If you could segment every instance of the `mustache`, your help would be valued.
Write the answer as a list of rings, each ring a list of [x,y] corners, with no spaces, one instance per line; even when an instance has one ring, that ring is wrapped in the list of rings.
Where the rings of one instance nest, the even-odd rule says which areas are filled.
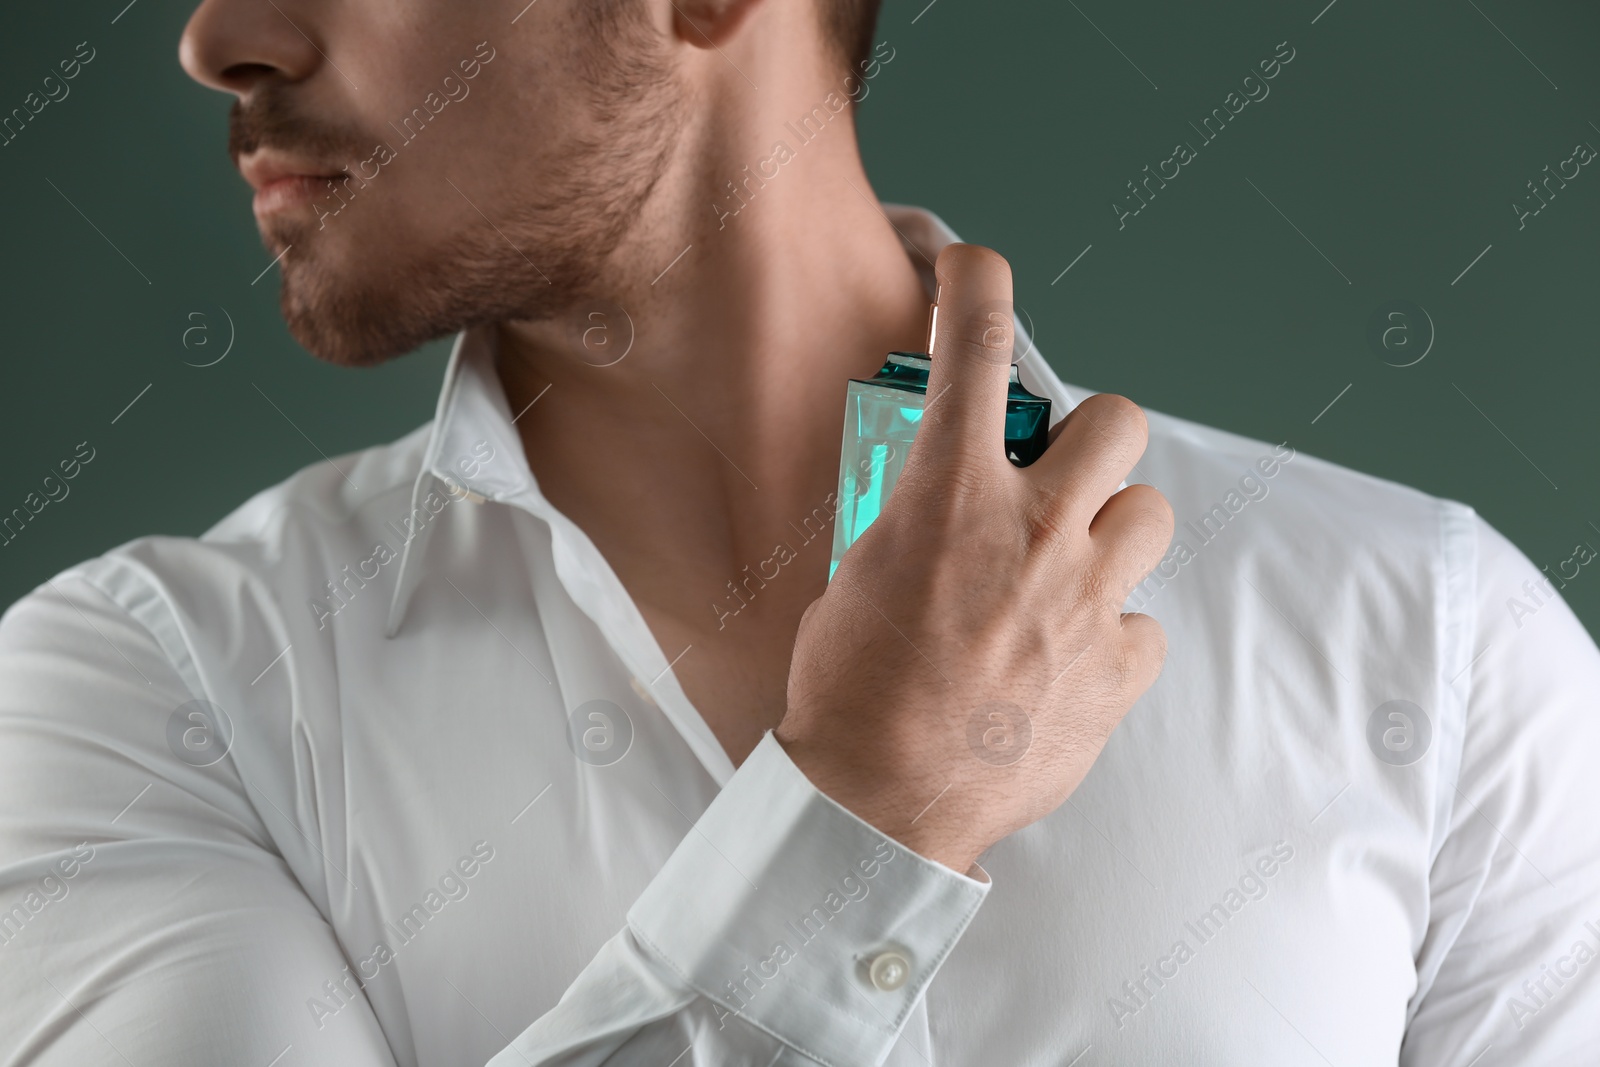
[[[354,146],[360,143],[361,134],[352,127],[308,118],[298,113],[283,92],[269,88],[251,94],[249,105],[237,99],[230,110],[228,152],[236,168],[242,156],[263,147],[273,148],[321,162],[330,162],[355,156]]]

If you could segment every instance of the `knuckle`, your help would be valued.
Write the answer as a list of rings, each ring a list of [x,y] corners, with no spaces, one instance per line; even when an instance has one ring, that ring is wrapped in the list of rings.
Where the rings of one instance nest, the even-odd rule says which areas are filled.
[[[941,466],[936,477],[926,477],[924,469],[906,472],[910,477],[903,476],[884,513],[884,519],[892,512],[899,517],[913,512],[915,525],[943,532],[955,530],[965,522],[974,502],[988,495],[994,488],[994,475],[976,464],[957,459]],[[894,501],[905,497],[905,505],[897,508]]]
[[[993,473],[977,463],[963,457],[956,457],[944,469],[937,484],[929,485],[927,495],[935,499],[943,498],[950,504],[960,503],[971,498],[985,495],[995,488],[995,479]]]
[[[1164,662],[1167,652],[1167,637],[1161,624],[1151,616],[1140,614],[1128,614],[1124,620],[1125,641],[1123,646],[1141,660],[1158,669]]]
[[[1157,507],[1157,524],[1163,534],[1162,541],[1169,541],[1175,530],[1175,512],[1171,503],[1164,494],[1152,487],[1152,492],[1154,496],[1154,503]]]
[[[1125,492],[1154,518],[1171,517],[1173,513],[1169,502],[1163,493],[1153,485],[1141,482],[1130,483]]]
[[[1118,690],[1125,690],[1135,685],[1140,675],[1140,656],[1138,651],[1124,644],[1112,653],[1107,664],[1107,668]]]
[[[949,345],[948,353],[959,359],[984,365],[996,365],[1009,362],[1013,343],[1014,325],[1009,315],[997,310],[981,310],[952,323],[949,337],[941,337],[941,342]]]
[[[1175,526],[1175,515],[1170,503],[1160,491],[1146,483],[1133,483],[1124,490],[1133,513],[1135,524],[1154,539],[1158,536],[1164,542],[1170,539]]]
[[[1096,425],[1109,433],[1129,437],[1140,442],[1141,448],[1148,438],[1148,421],[1142,409],[1132,401],[1118,394],[1100,393],[1085,399],[1081,405]]]

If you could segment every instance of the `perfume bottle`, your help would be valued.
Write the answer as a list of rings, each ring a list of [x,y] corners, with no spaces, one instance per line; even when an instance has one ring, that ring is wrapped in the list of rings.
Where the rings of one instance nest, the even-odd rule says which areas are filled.
[[[848,382],[830,580],[845,552],[879,515],[899,477],[924,412],[931,358],[925,353],[891,352],[880,370],[869,380],[852,379]],[[1050,422],[1051,401],[1028,392],[1020,383],[1017,366],[1011,366],[1004,431],[1004,450],[1010,462],[1019,467],[1033,463],[1045,450]],[[931,308],[928,347],[931,352],[937,326],[937,302]]]

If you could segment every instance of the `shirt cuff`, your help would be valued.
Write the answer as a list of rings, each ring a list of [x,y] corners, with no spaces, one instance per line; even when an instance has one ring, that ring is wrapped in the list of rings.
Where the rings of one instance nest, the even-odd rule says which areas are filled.
[[[816,789],[769,731],[693,827],[629,911],[628,922],[635,936],[702,995],[824,1065],[878,1064],[886,1057],[911,1010],[987,895],[989,883],[963,876],[896,843]]]

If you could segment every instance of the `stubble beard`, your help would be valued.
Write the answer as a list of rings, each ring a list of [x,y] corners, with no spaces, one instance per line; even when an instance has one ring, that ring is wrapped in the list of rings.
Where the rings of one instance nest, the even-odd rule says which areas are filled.
[[[591,134],[574,140],[524,201],[491,224],[472,210],[473,223],[446,244],[367,258],[344,271],[318,257],[317,224],[278,220],[264,235],[274,252],[289,248],[281,263],[281,310],[292,334],[309,351],[325,361],[348,366],[371,366],[411,351],[423,343],[471,327],[509,320],[549,320],[603,297],[610,259],[629,229],[640,222],[644,206],[666,170],[683,117],[681,92],[668,71],[643,49],[619,56],[628,38],[613,38],[621,47],[608,49],[589,64]],[[380,196],[366,204],[354,199],[345,210],[384,210]],[[323,220],[331,228],[343,220]]]

